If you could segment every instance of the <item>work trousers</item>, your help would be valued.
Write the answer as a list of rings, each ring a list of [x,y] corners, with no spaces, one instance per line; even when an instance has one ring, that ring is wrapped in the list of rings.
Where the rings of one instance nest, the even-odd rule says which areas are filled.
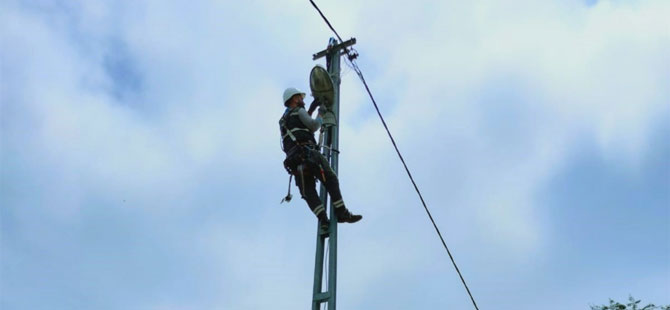
[[[300,190],[302,198],[306,201],[309,207],[317,217],[322,217],[320,213],[324,213],[326,209],[323,204],[316,190],[316,179],[318,179],[324,184],[327,191],[331,198],[332,204],[336,209],[345,208],[340,190],[338,178],[325,157],[319,152],[315,150],[310,150],[312,160],[303,162],[302,167],[302,174],[299,167],[295,173],[296,184]]]

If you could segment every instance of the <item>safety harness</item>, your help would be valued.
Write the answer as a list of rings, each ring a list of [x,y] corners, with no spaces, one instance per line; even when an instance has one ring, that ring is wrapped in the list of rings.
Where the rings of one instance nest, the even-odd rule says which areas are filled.
[[[295,111],[283,116],[280,122],[280,124],[286,133],[282,135],[282,150],[286,152],[287,156],[284,162],[284,166],[289,174],[288,192],[286,196],[281,200],[280,204],[284,202],[290,202],[292,198],[291,191],[291,183],[293,175],[296,171],[299,176],[302,186],[299,187],[302,196],[304,196],[302,185],[304,187],[304,165],[306,161],[312,162],[314,164],[319,167],[321,179],[325,182],[325,175],[323,167],[320,161],[316,160],[312,154],[314,145],[312,141],[299,142],[293,132],[305,131],[311,134],[311,131],[307,128],[303,128],[297,127],[290,130],[286,125],[286,117],[297,116],[299,112]],[[288,136],[295,145],[288,151],[284,150],[283,140]],[[323,139],[323,127],[321,131],[319,144],[317,150],[319,150]]]

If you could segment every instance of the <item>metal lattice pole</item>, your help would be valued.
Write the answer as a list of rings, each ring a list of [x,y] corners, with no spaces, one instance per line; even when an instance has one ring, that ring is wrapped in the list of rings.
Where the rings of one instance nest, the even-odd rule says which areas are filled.
[[[319,228],[317,228],[317,238],[312,306],[312,310],[318,310],[322,303],[327,302],[329,310],[336,310],[336,304],[337,272],[337,222],[335,212],[335,208],[330,201],[330,231],[326,234],[321,234]],[[340,75],[340,57],[342,54],[342,50],[351,45],[355,44],[355,39],[338,43],[337,39],[331,38],[327,49],[314,55],[313,60],[326,56],[327,62],[327,70],[333,82],[334,96],[332,112],[334,113],[336,120],[336,125],[325,128],[324,135],[324,143],[325,147],[323,153],[328,160],[336,175],[338,171],[339,139],[339,97]],[[328,248],[327,291],[323,292],[323,281],[324,267],[325,245],[326,237],[328,240]],[[322,183],[320,190],[320,196],[325,206],[327,202],[327,192],[325,187]]]

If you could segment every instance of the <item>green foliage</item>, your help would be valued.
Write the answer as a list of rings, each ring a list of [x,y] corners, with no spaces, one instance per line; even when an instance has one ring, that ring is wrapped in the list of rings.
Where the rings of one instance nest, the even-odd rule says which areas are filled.
[[[653,304],[649,304],[643,307],[640,307],[641,300],[636,300],[631,296],[629,296],[629,301],[626,305],[615,301],[611,299],[609,301],[609,305],[595,306],[591,306],[591,310],[670,310],[670,305],[662,306],[657,306]]]

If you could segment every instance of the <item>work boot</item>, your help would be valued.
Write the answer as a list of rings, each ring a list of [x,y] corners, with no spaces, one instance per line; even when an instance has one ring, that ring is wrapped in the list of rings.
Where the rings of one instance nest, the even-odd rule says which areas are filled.
[[[362,219],[362,215],[356,215],[352,214],[349,210],[343,207],[342,208],[338,208],[336,211],[337,219],[338,223],[354,223],[359,221]]]

